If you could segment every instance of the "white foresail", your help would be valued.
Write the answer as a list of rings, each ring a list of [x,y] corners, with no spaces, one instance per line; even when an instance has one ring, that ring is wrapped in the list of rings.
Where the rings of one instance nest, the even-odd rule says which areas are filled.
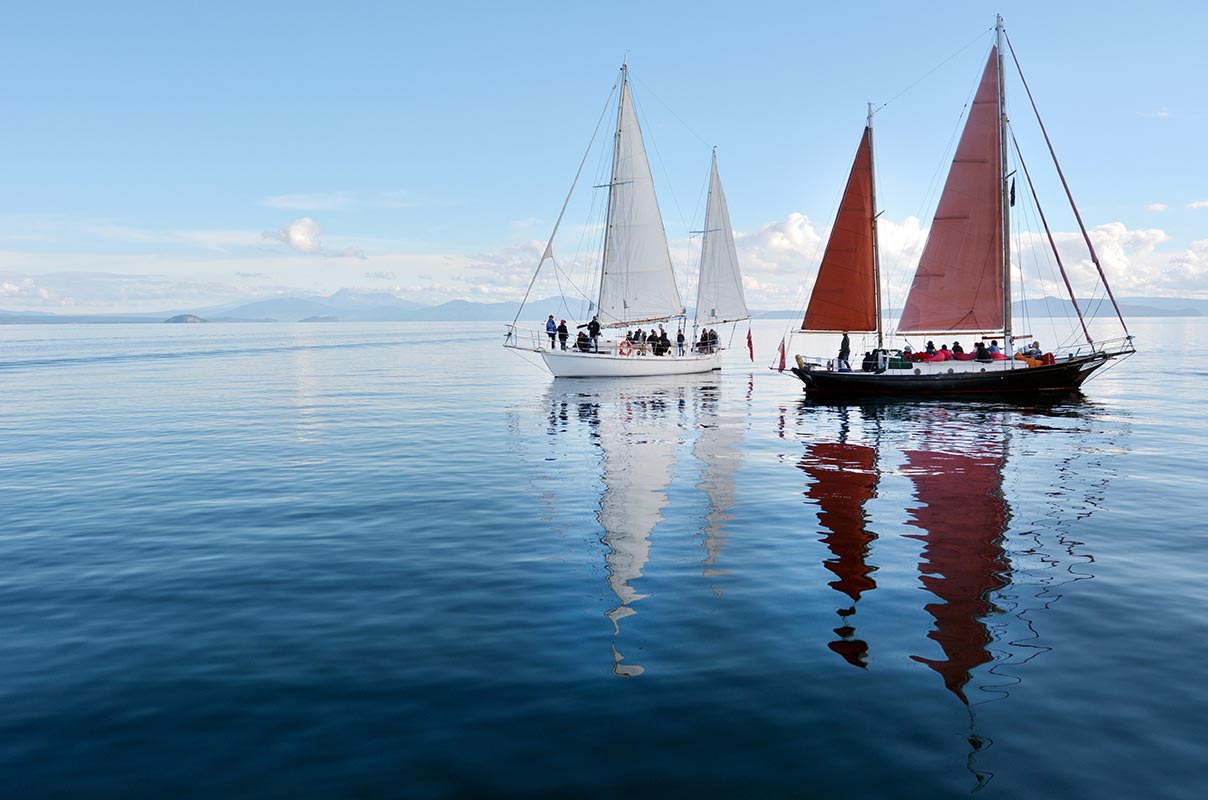
[[[638,121],[634,112],[628,81],[623,81],[619,109],[609,210],[599,302],[600,322],[606,326],[618,326],[637,321],[664,319],[682,313],[683,305],[675,279],[651,173]]]
[[[696,325],[708,325],[747,319],[749,315],[745,301],[741,276],[730,218],[714,155],[712,162],[709,193],[702,241],[701,260],[696,309]]]

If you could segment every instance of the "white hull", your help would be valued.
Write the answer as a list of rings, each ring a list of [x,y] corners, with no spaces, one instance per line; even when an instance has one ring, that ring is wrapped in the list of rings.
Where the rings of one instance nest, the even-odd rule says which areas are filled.
[[[604,353],[585,353],[573,351],[549,350],[539,351],[551,373],[556,377],[627,377],[677,375],[705,373],[720,369],[721,363],[720,347],[716,352],[708,354],[693,354],[682,356],[670,355],[659,356],[634,354],[627,356]]]

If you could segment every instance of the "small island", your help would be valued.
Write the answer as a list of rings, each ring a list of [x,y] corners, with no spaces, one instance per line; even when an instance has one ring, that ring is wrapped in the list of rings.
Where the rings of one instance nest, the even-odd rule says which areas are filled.
[[[325,323],[338,322],[340,318],[333,316],[325,316],[318,315],[312,316],[300,320],[300,322],[307,323]]]
[[[165,323],[204,323],[208,321],[192,314],[181,314],[165,320]]]

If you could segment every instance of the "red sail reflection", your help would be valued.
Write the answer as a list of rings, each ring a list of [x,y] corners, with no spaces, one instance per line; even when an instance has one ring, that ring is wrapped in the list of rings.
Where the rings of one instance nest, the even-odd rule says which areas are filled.
[[[923,534],[910,536],[925,543],[919,569],[924,587],[942,601],[924,607],[935,619],[935,627],[928,636],[940,645],[944,659],[911,658],[927,665],[941,675],[947,688],[968,704],[964,690],[976,668],[992,660],[986,618],[997,610],[990,599],[992,593],[1008,584],[1009,564],[1001,543],[1010,513],[1001,492],[1002,451],[974,455],[924,451],[906,451],[906,471],[914,480],[916,496],[923,504],[911,511],[912,524],[924,530]]]
[[[868,643],[855,637],[855,629],[850,623],[861,594],[877,587],[870,574],[876,570],[865,562],[871,544],[878,536],[866,530],[865,503],[875,496],[877,484],[876,451],[871,447],[857,444],[820,442],[813,444],[798,466],[813,479],[806,493],[819,507],[819,521],[827,533],[822,539],[834,557],[823,563],[837,577],[827,585],[851,598],[851,605],[838,611],[845,623],[834,630],[840,639],[827,645],[854,666],[866,667]]]

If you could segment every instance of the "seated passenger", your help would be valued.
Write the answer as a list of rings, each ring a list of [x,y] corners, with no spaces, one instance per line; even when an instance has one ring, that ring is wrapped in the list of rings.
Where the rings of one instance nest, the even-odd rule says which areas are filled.
[[[965,352],[963,348],[958,341],[954,341],[951,350],[952,354],[962,354]]]
[[[588,336],[584,331],[580,331],[576,339],[575,348],[582,352],[587,352],[590,348],[590,342]]]
[[[926,344],[925,350],[925,354],[929,356],[934,356],[937,351],[935,347],[934,342],[929,340]]]
[[[975,343],[975,348],[974,359],[979,362],[992,362],[993,357],[983,342],[979,341]]]
[[[1003,354],[997,344],[997,340],[991,340],[991,345],[987,348],[992,356]]]
[[[938,357],[934,360],[940,360],[940,361],[952,359],[953,355],[952,351],[949,350],[948,345],[944,342],[937,353]]]

